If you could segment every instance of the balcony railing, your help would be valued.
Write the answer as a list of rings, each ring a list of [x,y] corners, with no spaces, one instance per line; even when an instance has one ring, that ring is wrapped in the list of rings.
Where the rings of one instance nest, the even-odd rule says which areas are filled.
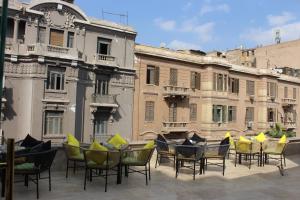
[[[116,100],[116,96],[118,95],[107,95],[93,94],[92,97],[92,101],[91,106],[100,107],[118,107],[117,101]]]
[[[100,54],[96,54],[96,56],[95,60],[96,64],[107,66],[111,66],[113,67],[117,66],[116,59],[115,57],[108,55]]]
[[[282,105],[285,106],[290,106],[298,104],[297,103],[296,99],[287,98],[283,98],[282,101]]]
[[[188,127],[188,122],[163,122],[163,128],[165,132],[185,132],[189,130]]]
[[[174,97],[179,96],[183,98],[187,97],[191,94],[189,94],[189,89],[184,87],[174,86],[164,86],[164,94],[163,92],[164,97]]]
[[[283,123],[286,128],[291,129],[295,129],[296,127],[296,122],[285,122]]]
[[[38,43],[37,44],[31,45],[27,45],[27,53],[30,54],[41,55],[46,56],[63,58],[70,59],[82,59],[82,53],[78,51],[79,50],[73,48],[69,48],[57,46],[49,45]]]

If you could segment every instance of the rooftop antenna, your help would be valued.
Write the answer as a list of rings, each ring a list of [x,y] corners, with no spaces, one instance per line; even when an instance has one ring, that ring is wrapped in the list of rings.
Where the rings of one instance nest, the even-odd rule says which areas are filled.
[[[280,30],[278,28],[275,33],[275,40],[276,44],[280,44],[281,42]]]
[[[105,16],[108,15],[115,16],[119,17],[119,23],[124,24],[124,21],[127,26],[128,24],[128,12],[126,12],[126,14],[119,13],[115,13],[104,11],[102,8],[102,19],[105,20]]]

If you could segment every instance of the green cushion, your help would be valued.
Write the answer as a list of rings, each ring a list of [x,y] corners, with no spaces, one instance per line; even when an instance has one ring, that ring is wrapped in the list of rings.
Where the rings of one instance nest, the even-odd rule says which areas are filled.
[[[35,167],[34,163],[22,163],[24,164],[20,164],[15,166],[15,170],[34,170],[35,168]]]
[[[140,151],[138,156],[137,159],[143,161],[147,160],[149,155],[149,151],[145,150],[146,151],[141,150],[143,151]],[[149,142],[142,148],[145,149],[153,149],[155,145],[155,144],[154,140],[153,140]]]
[[[129,143],[119,134],[117,134],[115,135],[110,139],[109,139],[108,143],[112,145],[117,149],[121,149],[122,145],[125,145]]]
[[[127,165],[136,165],[134,166],[144,165],[144,162],[135,157],[126,157],[122,160],[122,164]]]

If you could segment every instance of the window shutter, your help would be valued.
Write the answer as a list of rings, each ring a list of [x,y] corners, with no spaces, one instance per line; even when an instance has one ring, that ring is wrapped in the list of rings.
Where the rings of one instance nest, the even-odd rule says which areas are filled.
[[[213,119],[213,122],[217,122],[217,106],[215,105],[213,105],[213,110],[212,108],[213,117],[212,115]]]
[[[192,90],[193,89],[197,88],[196,87],[196,82],[195,78],[196,80],[195,73],[196,72],[191,72],[191,77],[190,78],[191,82],[190,82]]]
[[[216,91],[216,78],[217,74],[215,73],[213,73],[213,90]]]
[[[159,86],[159,78],[160,74],[159,67],[155,67],[155,85]]]
[[[232,109],[232,121],[236,121],[236,106],[233,106]]]
[[[288,88],[286,87],[284,87],[284,98],[288,98]]]
[[[295,88],[293,88],[293,99],[297,99],[297,89]]]
[[[177,86],[177,69],[172,69],[171,67],[170,72],[170,85],[173,86]]]
[[[226,117],[227,119],[227,106],[222,106],[222,122],[226,122],[227,121]]]
[[[59,46],[63,46],[64,32],[59,30],[51,30],[50,33],[50,45]]]
[[[201,88],[201,74],[200,73],[196,73],[196,81],[195,86],[196,84],[196,89],[200,90]]]
[[[236,92],[238,95],[239,91],[239,79],[235,79],[236,81]]]

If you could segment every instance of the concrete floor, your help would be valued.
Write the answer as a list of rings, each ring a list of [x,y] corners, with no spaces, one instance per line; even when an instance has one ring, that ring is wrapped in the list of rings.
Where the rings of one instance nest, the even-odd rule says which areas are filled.
[[[53,172],[52,187],[52,191],[48,192],[48,184],[47,180],[40,180],[40,199],[49,200],[94,200],[98,199],[113,200],[133,200],[137,199],[150,200],[188,200],[217,199],[240,200],[249,199],[253,200],[257,199],[266,200],[300,199],[300,155],[288,157],[286,170],[285,171],[285,176],[281,176],[275,162],[263,167],[254,166],[249,170],[247,166],[241,164],[234,168],[233,159],[227,160],[227,166],[224,178],[221,173],[221,168],[210,166],[204,175],[197,175],[195,181],[192,180],[192,175],[189,170],[182,170],[177,180],[175,177],[175,172],[170,163],[164,163],[156,169],[154,167],[154,158],[151,163],[152,169],[152,179],[147,187],[145,184],[145,176],[138,174],[130,174],[128,178],[124,177],[121,185],[116,185],[116,177],[113,176],[109,178],[108,191],[104,193],[104,179],[95,177],[92,183],[88,182],[86,191],[83,190],[83,171],[70,175],[69,179],[65,179],[64,172]],[[15,183],[14,199],[27,200],[36,199],[35,186],[32,182],[27,189],[22,183]]]

